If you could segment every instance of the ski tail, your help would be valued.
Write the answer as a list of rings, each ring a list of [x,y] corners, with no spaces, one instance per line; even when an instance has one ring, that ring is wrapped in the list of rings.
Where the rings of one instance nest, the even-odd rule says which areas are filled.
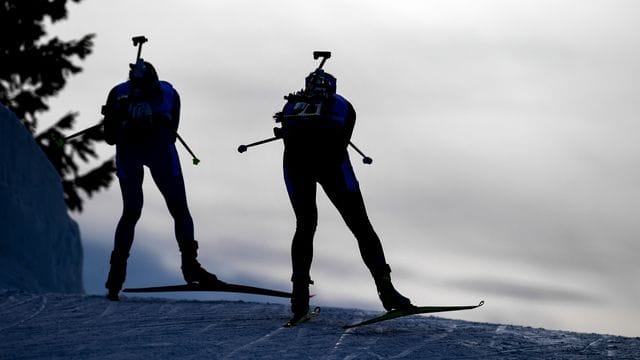
[[[198,291],[229,292],[236,293],[241,293],[288,298],[291,298],[291,293],[287,292],[238,284],[220,282],[220,283],[213,285],[194,283],[176,285],[152,287],[134,288],[127,288],[122,291],[125,292],[152,293],[159,292],[175,292]]]

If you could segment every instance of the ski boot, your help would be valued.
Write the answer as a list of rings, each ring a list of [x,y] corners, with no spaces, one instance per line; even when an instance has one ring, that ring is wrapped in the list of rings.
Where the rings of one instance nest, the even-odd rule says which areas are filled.
[[[390,273],[385,274],[376,276],[374,279],[379,297],[382,303],[385,310],[390,311],[396,309],[407,309],[414,307],[409,299],[400,294],[393,286],[391,282]]]
[[[297,323],[301,319],[306,316],[309,312],[309,285],[314,283],[310,278],[307,277],[302,279],[293,279],[293,287],[291,301],[291,309],[293,316],[289,322],[292,323]]]
[[[197,255],[198,243],[195,241],[191,241],[181,248],[181,258],[182,264],[181,268],[184,278],[187,283],[198,283],[205,286],[214,286],[222,284],[224,283],[217,279],[217,276],[206,271],[197,260]]]
[[[115,251],[112,251],[110,259],[110,268],[107,281],[106,280],[105,286],[108,292],[106,296],[109,300],[114,301],[119,301],[119,293],[121,289],[126,277],[126,273],[127,261],[129,254],[120,254]]]

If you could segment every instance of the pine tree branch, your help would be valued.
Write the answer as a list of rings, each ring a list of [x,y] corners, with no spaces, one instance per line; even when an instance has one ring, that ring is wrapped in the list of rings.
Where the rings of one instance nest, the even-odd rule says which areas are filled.
[[[107,189],[113,180],[115,170],[116,170],[114,157],[112,157],[99,166],[87,173],[81,176],[77,176],[74,180],[76,187],[83,190],[87,196],[92,197],[93,194],[103,189]]]

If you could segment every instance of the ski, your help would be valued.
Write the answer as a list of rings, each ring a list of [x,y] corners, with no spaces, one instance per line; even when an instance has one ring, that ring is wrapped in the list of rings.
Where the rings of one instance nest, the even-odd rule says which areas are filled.
[[[282,326],[288,328],[296,326],[300,324],[308,321],[318,316],[321,310],[320,306],[313,309],[315,310],[309,312],[305,315],[298,319],[294,318],[291,319],[286,323]]]
[[[380,316],[376,317],[354,324],[342,326],[346,329],[376,323],[401,317],[417,314],[431,313],[453,311],[473,309],[477,308],[483,305],[485,301],[480,301],[479,305],[463,306],[431,306],[413,307],[408,309],[392,310]]]
[[[122,292],[137,292],[141,293],[162,292],[186,292],[190,291],[199,292],[205,291],[218,292],[226,292],[252,294],[259,295],[279,297],[290,298],[292,293],[280,291],[256,287],[229,283],[220,282],[220,284],[210,285],[195,283],[177,285],[137,288],[125,288]]]

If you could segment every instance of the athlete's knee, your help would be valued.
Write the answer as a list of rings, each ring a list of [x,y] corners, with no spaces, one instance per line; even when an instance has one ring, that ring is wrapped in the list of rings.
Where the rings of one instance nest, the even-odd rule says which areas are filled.
[[[135,224],[140,219],[142,211],[142,205],[130,205],[124,207],[123,210],[121,218],[121,222],[125,222]]]
[[[191,221],[191,217],[189,209],[185,198],[181,199],[167,199],[167,206],[170,214],[174,219],[175,221],[180,222]]]
[[[302,217],[298,217],[296,221],[296,233],[309,234],[313,235],[315,233],[317,226],[317,216],[304,216]]]

